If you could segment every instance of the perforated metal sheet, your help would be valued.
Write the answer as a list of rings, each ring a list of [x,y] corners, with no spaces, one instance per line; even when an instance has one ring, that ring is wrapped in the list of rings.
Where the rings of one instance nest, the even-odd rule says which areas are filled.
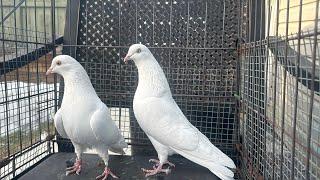
[[[88,1],[82,0],[80,5],[77,44],[72,46],[77,47],[76,58],[85,67],[100,98],[110,107],[116,107],[111,110],[118,114],[119,124],[129,142],[136,144],[148,144],[148,139],[137,124],[132,111],[132,100],[138,81],[138,73],[134,64],[125,65],[122,60],[131,44],[142,43],[149,47],[164,70],[172,91],[174,98],[189,120],[195,125],[214,143],[230,154],[235,151],[236,136],[236,100],[234,96],[236,89],[236,69],[237,61],[236,43],[238,23],[237,16],[239,12],[239,7],[237,2],[230,0],[202,0],[198,1],[188,0],[158,0],[146,1],[128,0]]]

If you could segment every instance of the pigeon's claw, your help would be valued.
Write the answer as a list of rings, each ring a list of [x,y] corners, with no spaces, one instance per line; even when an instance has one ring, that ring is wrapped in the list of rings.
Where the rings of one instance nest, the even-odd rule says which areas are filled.
[[[76,160],[76,161],[72,167],[70,167],[66,168],[66,174],[67,176],[71,174],[75,174],[74,173],[78,175],[80,175],[82,164],[82,160]]]
[[[106,167],[103,173],[95,178],[98,180],[98,179],[105,180],[106,180],[109,175],[114,178],[116,179],[120,178],[118,177],[112,172],[111,171],[110,169]]]
[[[162,165],[158,165],[157,167],[153,166],[153,169],[149,170],[150,169],[141,168],[141,169],[145,174],[146,172],[145,177],[146,177],[158,174],[158,173],[162,173],[162,172],[166,174],[167,176],[171,171],[171,169],[169,167],[165,169],[162,169]]]
[[[153,162],[157,164],[155,164],[156,168],[158,165],[159,167],[160,161],[156,159],[149,159],[149,162]],[[176,165],[168,161],[167,161],[163,163],[166,164],[167,164],[172,167],[176,167],[174,166]]]

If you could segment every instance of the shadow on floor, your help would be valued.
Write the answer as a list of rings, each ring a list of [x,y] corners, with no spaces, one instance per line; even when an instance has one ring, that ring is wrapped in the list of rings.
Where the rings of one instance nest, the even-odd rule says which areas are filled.
[[[151,158],[156,158],[156,156],[130,156],[110,155],[109,166],[114,173],[119,176],[121,180],[143,179],[158,180],[218,180],[218,178],[205,168],[198,165],[186,159],[179,156],[174,156],[169,158],[171,162],[175,164],[176,166],[169,175],[159,174],[161,175],[145,178],[141,169],[142,167],[147,168],[151,168],[153,164],[152,164],[147,161]],[[70,160],[73,161],[75,160],[75,153],[57,153],[54,154],[27,173],[19,179],[23,180],[86,180],[88,179],[93,180],[98,175],[102,173],[104,166],[101,160],[97,155],[89,154],[84,154],[83,159],[84,162],[81,174],[68,176],[65,175],[66,161]],[[112,179],[110,176],[108,179]]]

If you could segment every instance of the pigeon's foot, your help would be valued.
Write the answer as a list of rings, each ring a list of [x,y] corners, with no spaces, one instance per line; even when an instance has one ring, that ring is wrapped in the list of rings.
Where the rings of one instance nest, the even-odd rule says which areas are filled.
[[[167,176],[171,171],[171,169],[169,167],[165,169],[162,169],[162,165],[158,165],[157,167],[154,166],[152,170],[150,170],[142,168],[141,169],[145,174],[146,172],[145,177],[151,176],[156,174],[164,172]]]
[[[110,169],[106,167],[104,171],[101,175],[97,176],[96,179],[106,180],[109,175],[116,179],[120,178],[118,177],[112,172],[111,171]]]
[[[82,165],[82,161],[81,159],[77,159],[73,166],[68,168],[66,168],[66,174],[67,176],[71,174],[75,174],[74,173],[78,175],[80,174]]]
[[[149,162],[153,162],[156,163],[154,167],[158,167],[160,163],[160,161],[156,159],[149,159]],[[163,163],[166,164],[167,164],[172,167],[176,167],[174,166],[176,165],[168,161],[167,161]]]

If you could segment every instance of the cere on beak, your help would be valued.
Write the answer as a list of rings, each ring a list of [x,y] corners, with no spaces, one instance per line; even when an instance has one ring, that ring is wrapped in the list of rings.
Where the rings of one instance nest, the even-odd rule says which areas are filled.
[[[50,67],[47,71],[46,74],[47,76],[52,73],[52,69],[54,68]]]
[[[127,64],[130,59],[130,57],[131,56],[127,55],[126,56],[124,59],[125,64]]]

